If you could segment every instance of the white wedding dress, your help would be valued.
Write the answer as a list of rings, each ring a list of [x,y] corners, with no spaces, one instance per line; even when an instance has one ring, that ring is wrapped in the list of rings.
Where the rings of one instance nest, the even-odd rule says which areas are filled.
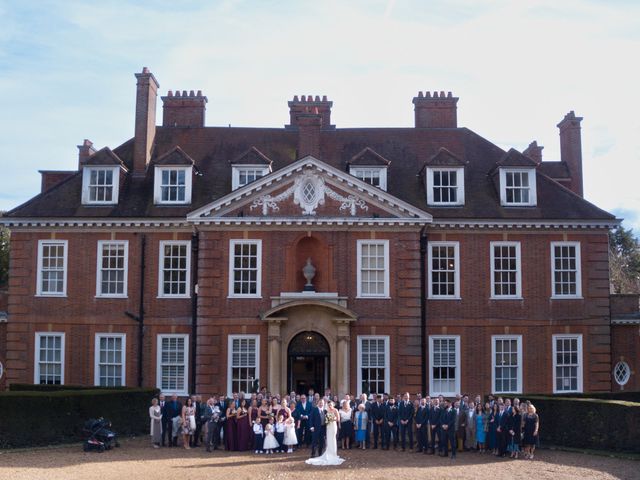
[[[308,459],[306,461],[307,464],[321,466],[327,466],[340,465],[346,460],[338,456],[337,451],[337,439],[336,439],[338,428],[336,420],[335,422],[328,423],[326,427],[326,449],[322,456]],[[337,419],[339,418],[336,411],[335,414]]]

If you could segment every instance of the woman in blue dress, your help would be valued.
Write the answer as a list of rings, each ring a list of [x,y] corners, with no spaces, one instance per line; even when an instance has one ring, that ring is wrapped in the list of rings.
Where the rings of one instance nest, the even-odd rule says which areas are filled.
[[[488,421],[488,415],[489,413],[488,404],[483,412],[482,406],[479,402],[475,410],[476,432],[476,436],[477,448],[480,453],[485,453],[486,432]]]
[[[355,441],[359,443],[359,448],[365,449],[366,443],[366,435],[367,431],[368,417],[365,407],[364,403],[360,403],[358,406],[358,411],[355,415],[355,420],[354,424],[356,432]]]
[[[497,434],[497,423],[498,405],[495,401],[489,414],[488,423],[488,449],[493,453],[497,455],[498,451]]]

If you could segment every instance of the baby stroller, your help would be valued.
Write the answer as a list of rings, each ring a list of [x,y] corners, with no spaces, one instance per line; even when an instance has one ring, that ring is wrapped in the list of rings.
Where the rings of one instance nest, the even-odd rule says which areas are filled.
[[[100,452],[111,449],[113,447],[119,447],[120,445],[117,440],[116,433],[111,430],[111,422],[101,417],[97,419],[90,419],[85,422],[82,432],[85,439],[83,446],[83,450],[86,451],[96,450]]]

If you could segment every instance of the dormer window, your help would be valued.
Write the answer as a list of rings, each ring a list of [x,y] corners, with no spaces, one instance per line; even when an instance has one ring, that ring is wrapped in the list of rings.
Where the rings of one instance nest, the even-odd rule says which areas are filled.
[[[536,195],[536,180],[535,169],[500,168],[500,190],[501,204],[504,206],[535,206],[537,202]]]
[[[363,181],[371,185],[386,191],[387,189],[387,167],[370,167],[352,166],[350,169],[350,174]]]
[[[118,203],[119,184],[119,167],[87,167],[83,167],[83,178],[82,203],[90,205],[107,205]]]
[[[187,204],[191,203],[192,177],[192,167],[163,167],[155,167],[154,190],[154,196],[156,204],[164,205]]]
[[[235,190],[249,184],[260,178],[270,173],[270,167],[262,165],[245,165],[241,166],[233,166],[232,173],[232,189]]]
[[[427,186],[427,204],[437,206],[453,206],[464,205],[464,168],[459,168],[447,167],[445,168],[426,168],[427,176],[426,180]]]

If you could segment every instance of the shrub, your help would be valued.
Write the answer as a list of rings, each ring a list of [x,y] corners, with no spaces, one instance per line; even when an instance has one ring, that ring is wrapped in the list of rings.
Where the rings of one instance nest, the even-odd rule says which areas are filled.
[[[640,403],[612,400],[589,398],[580,398],[522,395],[521,400],[530,400],[535,406],[540,417],[540,440],[545,443],[578,448],[625,451],[640,452]]]
[[[148,433],[149,427],[148,409],[152,397],[158,394],[158,390],[149,388],[63,390],[57,391],[12,391],[0,393],[0,448],[11,448],[74,442],[82,439],[82,428],[86,420],[90,418],[104,417],[111,421],[113,430],[120,435]]]

